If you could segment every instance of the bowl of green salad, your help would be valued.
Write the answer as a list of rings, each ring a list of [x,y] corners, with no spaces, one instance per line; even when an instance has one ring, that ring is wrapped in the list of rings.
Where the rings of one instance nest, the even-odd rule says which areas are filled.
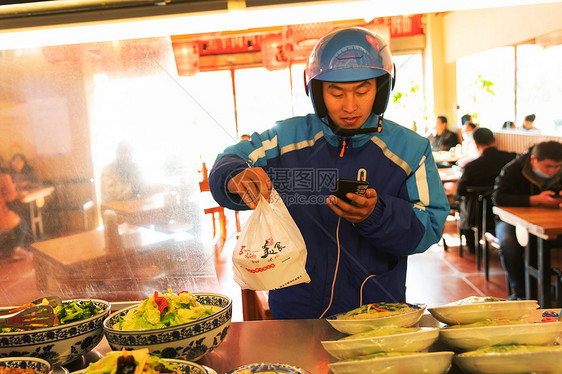
[[[75,299],[71,300],[63,300],[61,305],[53,307],[56,317],[54,326],[30,329],[22,328],[9,328],[0,330],[0,358],[11,357],[34,357],[48,361],[53,366],[63,365],[76,359],[93,349],[103,338],[103,322],[110,313],[110,303],[104,300],[92,299]],[[0,308],[0,312],[13,309],[13,307]]]
[[[216,348],[225,338],[230,326],[232,315],[232,300],[227,296],[214,293],[192,293],[185,291],[176,294],[169,290],[165,295],[156,292],[141,303],[121,310],[106,318],[103,324],[104,334],[110,346],[114,351],[148,349],[150,353],[159,357],[169,359],[182,359],[194,361]]]

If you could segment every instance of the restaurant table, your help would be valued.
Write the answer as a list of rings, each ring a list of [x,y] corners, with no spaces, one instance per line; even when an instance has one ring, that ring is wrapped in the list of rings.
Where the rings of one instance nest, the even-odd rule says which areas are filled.
[[[168,223],[178,211],[178,202],[175,195],[167,193],[157,193],[149,196],[143,196],[136,199],[121,201],[106,202],[101,204],[101,211],[110,210],[115,211],[119,218],[120,222],[125,222],[136,225],[145,226],[159,223],[164,224]]]
[[[445,163],[443,162],[453,163],[457,161],[462,158],[462,153],[458,153],[449,151],[436,151],[438,152],[433,152],[433,157],[436,163]]]
[[[440,178],[443,183],[453,182],[457,182],[460,178],[462,175],[462,171],[457,167],[451,167],[449,168],[439,168],[438,171]]]
[[[299,320],[270,320],[235,322],[231,323],[227,336],[220,345],[197,361],[198,364],[211,368],[218,374],[223,374],[246,364],[267,362],[291,365],[305,370],[313,374],[320,374],[331,373],[328,364],[339,361],[329,355],[322,345],[321,341],[338,339],[347,335],[337,331],[324,319],[301,319]],[[84,356],[84,360],[77,361],[66,367],[70,371],[80,370],[89,363],[97,360],[111,350],[105,336],[98,346],[91,352]],[[427,312],[420,321],[419,326],[437,327],[441,325]],[[438,341],[430,347],[427,351],[438,351],[449,350]],[[455,374],[462,373],[454,364],[448,373]]]
[[[34,263],[36,280],[39,288],[48,289],[48,282],[51,277],[60,284],[72,282],[74,288],[79,281],[89,278],[104,279],[110,280],[114,277],[130,271],[140,271],[150,265],[155,255],[164,260],[171,256],[165,254],[174,244],[174,237],[166,234],[145,228],[126,224],[119,225],[119,231],[122,244],[121,248],[106,248],[103,230],[92,230],[85,232],[34,243],[31,246]],[[178,260],[170,257],[169,262],[171,267]]]
[[[543,242],[549,240],[555,239],[562,234],[562,209],[535,206],[533,207],[493,207],[493,212],[503,221],[516,227],[516,230],[519,240],[522,234],[528,233],[529,236],[526,244],[520,243],[525,246],[525,273],[526,295],[527,299],[537,299],[541,308],[547,308],[551,306],[552,295],[551,294],[551,264],[550,247]],[[538,295],[537,292],[537,283],[538,285]]]
[[[33,188],[21,191],[21,196],[20,201],[29,205],[30,211],[30,222],[32,233],[34,240],[39,240],[43,234],[43,225],[41,209],[44,203],[44,198],[52,194],[54,190],[54,186],[44,186],[42,187]]]

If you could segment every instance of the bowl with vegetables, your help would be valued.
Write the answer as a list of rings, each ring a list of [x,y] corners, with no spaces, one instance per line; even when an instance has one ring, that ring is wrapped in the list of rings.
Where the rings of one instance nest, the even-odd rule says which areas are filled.
[[[47,374],[51,372],[52,366],[49,362],[42,359],[31,357],[10,357],[6,358],[0,358],[0,374]]]
[[[415,325],[421,318],[426,308],[426,304],[393,303],[383,302],[366,304],[347,312],[328,317],[327,320],[335,329],[346,334],[356,334],[369,331],[376,328],[387,327],[409,327]]]
[[[207,374],[207,370],[202,366],[196,363],[188,361],[175,359],[164,359],[149,353],[148,348],[130,351],[116,351],[110,352],[96,362],[90,363],[88,367],[72,374],[125,374],[129,373],[142,374]]]
[[[232,315],[232,300],[227,296],[214,293],[198,293],[192,294],[186,291],[176,294],[169,290],[168,293],[162,294],[156,292],[141,303],[121,310],[108,317],[103,323],[104,333],[111,348],[116,351],[124,350],[134,350],[147,348],[151,354],[168,359],[182,359],[195,361],[215,348],[223,341],[226,336],[230,326]]]
[[[0,331],[0,358],[11,357],[36,357],[47,361],[54,366],[63,365],[72,361],[93,349],[103,338],[103,322],[110,313],[110,303],[104,300],[92,299],[74,299],[62,301],[59,305],[54,306],[53,310],[56,316],[52,326],[27,326],[4,328]],[[0,308],[0,313],[7,311],[14,308]]]

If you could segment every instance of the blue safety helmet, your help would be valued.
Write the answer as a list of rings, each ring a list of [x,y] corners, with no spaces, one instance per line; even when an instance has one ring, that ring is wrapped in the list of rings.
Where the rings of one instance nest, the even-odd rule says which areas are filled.
[[[321,119],[328,114],[322,96],[322,81],[337,82],[353,82],[377,78],[377,93],[372,110],[374,114],[382,115],[386,109],[395,78],[395,69],[390,51],[385,41],[378,35],[364,28],[358,27],[353,27],[334,31],[321,38],[316,44],[309,57],[305,71],[305,91],[311,98],[316,113]]]

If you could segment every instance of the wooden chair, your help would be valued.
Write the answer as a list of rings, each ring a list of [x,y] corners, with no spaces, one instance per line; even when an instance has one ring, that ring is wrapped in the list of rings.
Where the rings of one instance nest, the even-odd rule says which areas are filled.
[[[456,218],[457,213],[459,213],[460,201],[460,196],[455,194],[453,195],[447,195],[449,201],[450,207],[450,211],[449,215],[455,217],[455,219],[457,227],[457,231],[460,242],[459,247],[459,256],[463,258],[463,250],[461,233],[460,226],[460,219]],[[444,237],[442,237],[443,246],[445,251],[448,251],[448,245],[446,242]]]
[[[562,307],[562,268],[552,268],[552,272],[555,279],[554,282],[553,291],[554,289],[553,295],[554,295],[553,299],[555,299],[556,305],[558,308]]]
[[[94,178],[71,178],[50,183],[55,186],[55,192],[54,194],[55,202],[53,206],[47,208],[48,213],[56,213],[63,218],[61,224],[61,229],[65,232],[70,232],[74,230],[73,219],[73,212],[80,213],[82,217],[82,222],[81,226],[83,231],[90,230],[90,215],[95,222],[96,197],[95,186],[95,182]]]
[[[268,299],[268,291],[257,291],[246,289],[241,289],[242,295],[243,319],[244,321],[267,320],[273,319],[269,308]]]
[[[204,214],[210,214],[212,218],[213,228],[213,241],[215,248],[215,254],[218,255],[222,250],[227,238],[227,220],[223,207],[217,205],[208,208],[204,208]],[[205,163],[203,161],[201,170],[199,171],[202,175],[202,181],[199,182],[200,192],[210,192],[208,177],[208,170]]]
[[[494,216],[491,211],[492,207],[492,203],[491,198],[492,190],[483,192],[479,195],[479,199],[481,202],[482,224],[483,242],[483,251],[482,255],[483,259],[483,264],[485,275],[485,279],[489,281],[489,260],[491,248],[495,248],[498,252],[500,249],[499,241],[495,235],[495,225],[490,225]],[[508,288],[508,296],[511,290],[509,283],[506,278],[506,284]]]
[[[474,238],[475,252],[475,258],[477,269],[480,270],[482,261],[484,234],[484,219],[488,220],[491,216],[491,201],[483,201],[486,199],[490,199],[491,192],[493,191],[493,186],[468,186],[467,189],[468,195],[464,196],[464,207],[469,208],[467,213],[471,213],[475,220],[471,227],[472,234]],[[490,229],[493,227],[488,223],[486,226]],[[485,208],[488,212],[483,212]]]

